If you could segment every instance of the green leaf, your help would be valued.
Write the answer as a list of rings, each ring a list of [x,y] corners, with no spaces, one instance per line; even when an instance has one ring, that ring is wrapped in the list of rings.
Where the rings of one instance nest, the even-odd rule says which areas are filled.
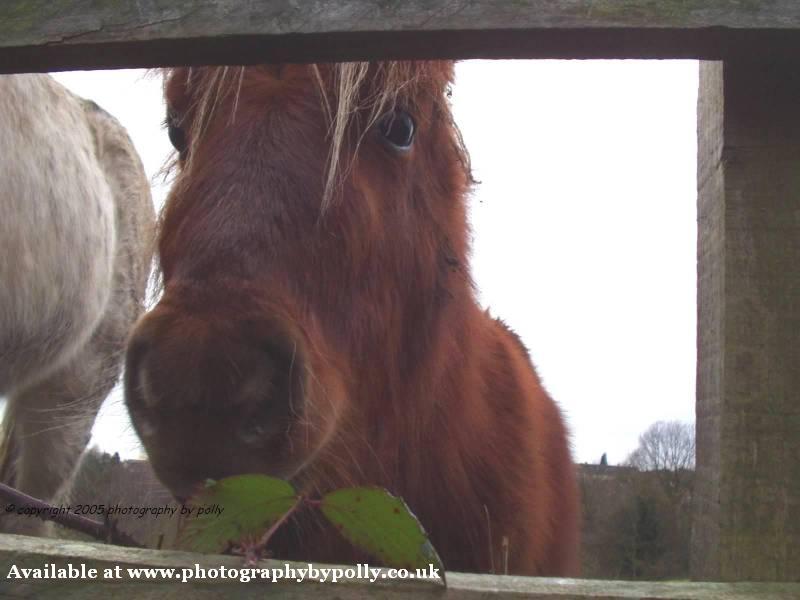
[[[321,503],[322,512],[336,527],[339,532],[353,544],[381,560],[386,566],[406,569],[427,568],[430,563],[439,568],[444,582],[444,567],[441,560],[420,523],[402,499],[394,496],[384,489],[375,487],[357,487],[340,489],[323,496]]]
[[[222,552],[232,543],[236,543],[243,539],[259,537],[295,504],[297,495],[293,487],[285,481],[262,475],[241,475],[210,482],[205,489],[190,500],[193,510],[179,536],[179,546],[185,549],[198,552]],[[223,510],[220,514],[215,511],[198,515],[197,510],[213,508],[214,504]]]

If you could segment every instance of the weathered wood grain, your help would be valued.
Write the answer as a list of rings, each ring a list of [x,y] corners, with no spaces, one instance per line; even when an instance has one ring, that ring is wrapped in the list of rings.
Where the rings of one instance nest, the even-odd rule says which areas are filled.
[[[128,577],[77,581],[23,580],[6,578],[13,564],[18,568],[42,568],[47,564],[98,569],[98,574],[121,565],[121,573],[127,573],[126,568],[160,567],[178,569],[199,567],[206,569],[225,567],[241,569],[242,559],[229,556],[214,556],[124,548],[101,544],[0,535],[0,598],[73,599],[113,598],[119,600],[131,598],[174,599],[198,598],[205,600],[262,598],[270,593],[283,598],[337,598],[351,600],[371,598],[398,599],[489,599],[493,598],[579,600],[593,599],[618,600],[637,598],[657,599],[732,600],[756,599],[763,600],[784,600],[800,598],[800,584],[753,584],[625,582],[517,577],[483,576],[454,573],[448,574],[449,588],[445,591],[439,583],[383,580],[375,583],[349,579],[338,583],[271,583],[256,579],[246,583],[234,580],[210,579],[182,583],[178,580],[132,579]],[[278,561],[261,561],[259,568],[283,567],[285,563]],[[308,565],[291,563],[300,568]]]
[[[260,0],[4,0],[0,4],[0,73],[67,69],[166,66],[181,64],[235,64],[409,58],[720,58],[734,55],[788,53],[800,50],[800,4],[794,0],[343,0]]]
[[[773,60],[701,63],[698,121],[698,360],[697,383],[697,462],[691,569],[694,577],[722,580],[800,581],[800,402],[800,235],[800,121],[797,108],[800,103],[800,73],[795,62],[782,63]]]

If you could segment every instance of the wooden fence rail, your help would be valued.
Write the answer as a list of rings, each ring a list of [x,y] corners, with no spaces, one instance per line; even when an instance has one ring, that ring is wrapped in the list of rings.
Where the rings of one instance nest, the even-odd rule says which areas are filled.
[[[438,0],[357,0],[327,1],[263,0],[255,3],[236,0],[4,0],[0,5],[0,72],[51,71],[56,70],[210,64],[224,64],[414,58],[725,58],[735,56],[795,54],[800,50],[800,4],[794,0]]]
[[[800,334],[800,74],[800,2],[794,0],[357,0],[0,0],[0,73],[105,68],[409,58],[687,58],[723,59],[701,66],[699,133],[697,476],[693,511],[692,576],[699,579],[800,581]],[[596,598],[800,598],[798,585],[647,584],[540,580],[453,575],[447,597]],[[0,547],[3,563],[41,564],[49,560],[162,565],[168,560],[180,565],[213,560],[185,555],[141,553],[76,544],[3,540]],[[63,593],[51,592],[39,582],[7,580],[3,589],[39,597],[107,597],[109,593],[164,598],[185,597],[189,584],[159,588],[154,582],[94,582],[79,593],[80,584],[63,585]],[[402,582],[380,589],[349,582],[334,589],[341,598],[372,597],[442,597],[441,591]],[[329,596],[333,587],[316,585],[280,587],[285,594]],[[198,585],[195,598],[227,597],[227,585]],[[261,584],[237,587],[237,594],[257,594]],[[526,592],[513,587],[520,580]]]
[[[117,600],[140,599],[183,600],[187,598],[209,600],[262,598],[271,594],[289,599],[338,598],[342,600],[388,599],[448,600],[452,599],[581,600],[627,600],[635,598],[666,600],[690,599],[695,600],[795,600],[800,597],[800,584],[708,583],[666,583],[603,581],[477,575],[449,573],[447,591],[438,583],[379,579],[376,583],[354,579],[345,579],[339,582],[273,582],[255,579],[245,583],[235,579],[215,578],[180,580],[184,569],[193,574],[199,570],[242,569],[242,558],[125,548],[85,542],[40,539],[11,535],[0,535],[0,598],[35,598],[39,600],[100,599],[113,598]],[[26,569],[60,569],[69,565],[78,570],[97,569],[96,579],[68,580],[17,578]],[[132,577],[127,569],[174,568],[176,577]],[[276,568],[282,571],[287,563],[269,559],[258,564],[259,569]],[[288,563],[295,568],[308,567],[303,563]],[[329,565],[314,565],[323,569]]]

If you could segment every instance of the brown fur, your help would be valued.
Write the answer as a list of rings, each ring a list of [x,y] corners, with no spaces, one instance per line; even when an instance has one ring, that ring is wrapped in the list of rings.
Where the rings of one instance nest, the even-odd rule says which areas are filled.
[[[403,497],[421,520],[449,570],[503,572],[503,537],[508,539],[508,572],[549,575],[576,574],[578,555],[578,496],[566,432],[558,408],[545,392],[522,344],[505,326],[478,308],[468,269],[468,232],[465,202],[471,182],[467,161],[445,97],[454,70],[449,62],[309,66],[291,65],[222,69],[177,69],[168,73],[165,97],[190,138],[162,218],[159,249],[165,294],[158,306],[138,324],[129,348],[125,398],[158,476],[178,496],[186,496],[204,479],[254,471],[291,478],[300,489],[317,494],[354,483],[380,485]],[[304,513],[276,539],[276,554],[289,558],[339,562],[361,559],[328,528]],[[417,135],[412,151],[401,155],[382,142],[371,123],[394,104],[406,108],[416,121]]]

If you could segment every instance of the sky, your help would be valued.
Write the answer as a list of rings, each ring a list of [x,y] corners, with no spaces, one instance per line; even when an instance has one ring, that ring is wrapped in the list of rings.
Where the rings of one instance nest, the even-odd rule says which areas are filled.
[[[458,64],[452,98],[454,113],[468,147],[477,184],[470,199],[470,220],[473,236],[472,269],[481,304],[520,334],[548,391],[560,406],[570,428],[575,461],[597,463],[605,452],[611,465],[621,463],[636,446],[640,434],[656,420],[694,421],[696,343],[696,107],[699,65],[694,61],[465,61]],[[171,149],[162,123],[164,116],[160,77],[134,70],[57,73],[54,77],[78,94],[96,101],[126,126],[153,182],[154,200],[162,203],[169,186],[157,175]],[[130,458],[143,456],[117,388],[105,403],[94,429],[92,444]]]

